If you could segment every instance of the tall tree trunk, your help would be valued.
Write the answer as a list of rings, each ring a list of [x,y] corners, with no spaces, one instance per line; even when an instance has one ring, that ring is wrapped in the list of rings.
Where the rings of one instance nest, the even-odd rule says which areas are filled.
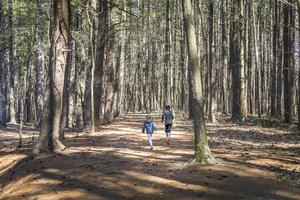
[[[84,97],[84,101],[83,108],[84,106],[83,113],[83,123],[84,129],[90,129],[90,116],[91,110],[90,112],[91,106],[91,74],[90,67],[86,66],[85,68],[86,74],[85,84]]]
[[[290,51],[289,55],[290,59],[290,78],[289,76],[290,82],[290,87],[289,87],[291,98],[290,100],[291,104],[291,119],[290,123],[293,123],[294,115],[296,115],[296,111],[295,100],[296,100],[295,93],[296,88],[295,83],[295,51],[295,27],[296,21],[295,10],[293,6],[290,6],[290,27],[289,25],[290,31],[290,41],[289,45]],[[291,1],[291,4],[294,4],[294,1]]]
[[[72,68],[72,58],[73,54],[72,49],[72,42],[71,40],[69,48],[67,49],[68,53],[68,56],[66,62],[64,77],[63,91],[62,100],[62,109],[60,119],[59,138],[60,140],[64,140],[64,131],[67,126],[68,128],[69,117],[68,119],[69,113],[69,107],[70,89],[70,79],[71,75],[70,75]]]
[[[278,60],[277,67],[277,78],[276,97],[276,117],[279,118],[282,116],[282,76],[283,72],[282,68],[283,62],[282,64],[283,55],[283,51],[281,39],[282,38],[281,35],[282,35],[280,29],[278,29],[278,33],[277,40],[278,52],[277,56]],[[282,13],[282,3],[280,2],[278,2],[278,13]],[[277,20],[280,24],[281,22],[281,15],[278,15],[278,18]]]
[[[19,85],[20,93],[20,123],[19,134],[19,138],[18,147],[22,147],[23,143],[23,125],[25,120],[24,111],[26,99],[27,93],[27,79],[30,66],[32,54],[32,49],[34,42],[34,37],[29,45],[28,43],[28,51],[27,55],[28,55],[26,66],[26,69],[24,70],[23,81],[21,77],[22,76],[22,72],[19,76],[19,81],[20,87]],[[21,69],[20,67],[20,73],[21,71]]]
[[[191,61],[192,75],[192,83],[190,86],[192,89],[192,105],[190,105],[192,108],[192,115],[194,124],[195,144],[195,160],[202,163],[213,164],[216,162],[213,155],[210,150],[207,138],[205,121],[203,107],[203,96],[201,75],[201,69],[199,57],[197,53],[196,38],[194,23],[194,16],[192,10],[193,10],[191,0],[182,0],[182,4],[184,15],[186,35],[187,40],[189,57]]]
[[[173,12],[173,16],[170,17],[174,19],[173,22],[172,30],[173,42],[173,48],[172,59],[173,57],[172,70],[173,74],[171,75],[172,83],[172,99],[173,111],[177,110],[179,108],[178,103],[178,86],[176,85],[179,85],[178,80],[178,74],[179,76],[178,70],[179,72],[178,68],[177,49],[178,43],[177,38],[179,34],[175,30],[178,26],[178,13],[180,13],[178,7],[179,7],[178,0],[174,0],[176,1],[171,5],[173,5],[171,9],[171,10],[175,10]]]
[[[108,28],[108,5],[107,0],[101,0],[99,6],[99,13],[100,11],[98,22],[98,33],[99,35],[97,39],[98,46],[97,44],[96,59],[95,73],[94,90],[94,107],[95,111],[94,114],[95,122],[96,124],[100,123],[100,119],[101,103],[102,102],[101,97],[104,96],[103,93],[103,86],[104,64],[104,60],[106,41],[107,34]]]
[[[27,70],[29,69],[26,69],[24,73],[25,73],[23,79],[23,88],[20,87],[20,88],[22,91],[20,95],[21,95],[20,116],[20,121],[19,136],[18,147],[22,147],[23,143],[23,132],[24,116],[24,110],[26,94],[27,86],[26,87],[27,79]]]
[[[77,133],[83,129],[83,125],[82,121],[83,121],[84,108],[82,99],[83,95],[84,97],[81,85],[81,82],[85,82],[83,80],[84,78],[83,73],[85,65],[80,55],[83,50],[82,48],[74,48],[75,54],[75,60],[74,64],[75,64],[73,84],[73,91],[74,95],[73,102],[74,107],[73,111],[73,115],[75,119],[75,125],[77,132]],[[74,45],[77,47],[81,46],[77,43]]]
[[[109,9],[109,30],[110,36],[107,41],[108,43],[106,51],[106,63],[107,67],[106,72],[106,81],[107,86],[106,89],[105,104],[104,119],[106,122],[110,122],[113,118],[113,109],[112,105],[113,105],[114,94],[113,90],[114,86],[114,68],[113,61],[114,37],[113,33],[114,29],[113,18],[113,13],[110,7]]]
[[[272,43],[273,47],[272,58],[272,62],[271,81],[271,116],[274,117],[276,116],[276,76],[276,69],[278,64],[277,61],[277,37],[278,29],[277,27],[278,23],[277,18],[278,20],[277,13],[277,9],[278,11],[277,4],[277,0],[274,1],[273,18],[273,39]]]
[[[122,21],[126,21],[126,14],[127,13],[123,12],[120,20],[122,22],[121,26],[120,39],[120,70],[118,75],[119,83],[119,88],[117,106],[117,111],[116,116],[121,117],[123,116],[124,104],[124,91],[125,87],[124,85],[125,63],[126,59],[125,58],[126,53],[125,50],[126,50],[125,45],[126,34],[125,29],[125,22]],[[125,1],[123,0],[123,5],[125,5]]]
[[[213,65],[213,46],[214,26],[214,2],[213,0],[209,0],[208,5],[208,54],[208,60],[209,84],[208,91],[209,95],[208,96],[209,100],[208,115],[208,120],[215,122],[216,120],[216,116],[215,116],[217,111],[216,98],[217,89],[216,84],[216,80],[215,71],[217,70],[212,67],[217,65]]]
[[[241,84],[240,88],[240,103],[241,119],[244,120],[247,116],[247,86],[246,67],[246,32],[247,28],[246,24],[247,20],[246,17],[246,7],[245,0],[240,0],[240,6],[238,10],[240,10],[240,46],[240,55],[241,53],[240,60],[240,80]]]
[[[36,114],[35,112],[36,119],[35,117],[36,126],[39,127],[41,126],[42,113],[43,107],[43,91],[44,65],[44,61],[43,36],[43,31],[42,27],[43,21],[43,4],[41,0],[36,0],[37,11],[36,20],[36,46],[37,50],[36,55],[37,61],[36,59],[35,76],[35,105],[36,110],[35,108]]]
[[[240,38],[241,40],[240,23],[240,11],[239,9],[241,4],[241,0],[235,0],[231,12],[230,36],[230,63],[232,70],[232,120],[236,121],[240,121],[242,116],[241,115],[241,57],[240,59],[241,53],[241,43]]]
[[[14,78],[13,73],[14,75],[13,66],[14,68],[13,53],[13,39],[14,41],[13,34],[13,0],[8,0],[8,50],[7,48],[8,52],[7,59],[8,57],[7,68],[7,88],[8,96],[7,94],[8,109],[9,119],[9,123],[16,123],[16,116],[15,105],[14,86]]]
[[[164,65],[164,73],[163,71],[164,76],[163,81],[164,79],[164,105],[169,104],[170,104],[170,90],[168,80],[168,75],[170,60],[170,0],[167,0],[166,3],[166,22],[165,41],[165,46]]]
[[[89,49],[91,69],[90,68],[91,76],[91,81],[90,85],[91,89],[91,93],[90,100],[91,102],[90,107],[91,105],[90,112],[90,133],[93,134],[95,130],[95,122],[94,97],[94,77],[96,58],[96,45],[95,47],[96,42],[97,28],[96,26],[98,25],[96,21],[96,15],[94,11],[97,10],[97,4],[96,0],[92,0],[90,3],[91,11],[89,11],[93,14],[90,16],[89,15],[91,14],[87,13],[89,24],[89,33],[90,31],[89,40]]]
[[[284,17],[283,38],[284,58],[283,63],[284,93],[284,120],[287,124],[292,122],[292,114],[293,116],[292,109],[292,102],[293,104],[292,98],[293,100],[292,93],[292,82],[291,78],[292,74],[291,73],[292,69],[291,56],[291,30],[290,26],[291,24],[290,20],[291,10],[290,5],[286,4],[284,4],[283,11]]]
[[[180,49],[180,56],[181,74],[181,104],[180,106],[182,111],[185,111],[185,107],[187,103],[186,92],[185,86],[186,76],[186,55],[185,40],[186,42],[185,36],[184,27],[182,24],[181,32]]]
[[[255,84],[254,88],[255,92],[255,104],[257,107],[258,118],[259,117],[261,117],[261,107],[260,102],[261,94],[260,96],[261,91],[260,84],[260,66],[259,52],[259,48],[257,36],[259,32],[259,26],[257,26],[257,20],[255,12],[255,8],[254,6],[252,10],[253,12],[253,20],[254,38],[255,57],[255,78],[254,82]]]
[[[88,63],[84,62],[86,66],[85,67],[85,88],[84,92],[83,117],[83,125],[84,129],[91,129],[91,108],[92,110],[91,99],[92,81],[92,65],[91,50],[90,45],[91,47],[91,40],[90,42],[91,36],[90,37],[91,32],[89,30],[88,37],[89,50],[88,55],[89,53],[88,59]],[[90,11],[89,7],[90,1],[86,1],[86,17],[89,18]]]
[[[38,154],[42,150],[64,150],[65,146],[60,142],[59,137],[59,126],[62,108],[62,104],[64,81],[65,68],[67,63],[67,57],[69,44],[70,34],[70,0],[54,0],[53,5],[54,12],[53,27],[51,38],[50,60],[48,70],[48,87],[49,89],[46,95],[46,101],[44,109],[43,114],[42,128],[40,133],[38,142],[36,146],[33,151],[34,154]]]
[[[248,111],[251,115],[252,114],[254,113],[254,109],[253,102],[254,102],[253,97],[253,65],[252,58],[253,54],[252,53],[253,45],[252,41],[253,37],[252,38],[253,33],[253,29],[251,25],[252,17],[252,2],[248,2],[247,5],[248,8],[247,11],[248,34],[247,41],[247,56],[248,74],[247,72],[248,80],[248,86],[247,90],[248,96]]]
[[[221,22],[221,58],[223,69],[222,68],[223,73],[222,90],[222,99],[223,105],[222,112],[225,113],[223,114],[228,113],[228,104],[229,98],[228,100],[227,78],[228,64],[227,45],[226,26],[226,21],[225,6],[224,0],[221,0],[220,6]]]
[[[299,67],[298,71],[299,69],[298,74],[298,126],[300,129],[300,54],[298,51],[298,63]],[[300,30],[300,0],[297,1],[298,11],[298,30]],[[300,33],[298,36],[298,47],[300,47]]]
[[[5,48],[4,50],[3,45],[0,45],[0,125],[6,125],[6,101],[5,82],[6,78],[5,76],[6,72],[3,64],[4,54]],[[4,10],[3,1],[0,1],[0,44],[3,44],[3,38],[2,40],[3,30],[3,16]]]

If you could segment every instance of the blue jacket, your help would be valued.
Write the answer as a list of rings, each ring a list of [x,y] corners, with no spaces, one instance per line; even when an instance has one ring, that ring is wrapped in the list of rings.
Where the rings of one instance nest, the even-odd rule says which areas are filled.
[[[146,129],[146,133],[149,134],[153,134],[154,130],[156,130],[156,126],[154,122],[151,120],[146,120],[143,124],[142,131],[144,134]]]

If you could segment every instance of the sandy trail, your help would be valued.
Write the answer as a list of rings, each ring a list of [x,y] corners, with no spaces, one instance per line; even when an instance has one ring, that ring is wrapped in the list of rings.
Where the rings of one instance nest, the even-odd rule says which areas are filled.
[[[256,161],[241,159],[247,157],[255,158],[254,152],[261,152],[265,153],[265,149],[260,151],[254,146],[247,151],[242,143],[246,140],[239,140],[238,145],[236,137],[221,141],[222,137],[217,133],[223,126],[209,126],[212,149],[216,156],[221,162],[214,166],[203,166],[196,164],[187,164],[193,155],[193,136],[188,130],[191,124],[186,121],[179,121],[175,124],[171,144],[165,144],[164,140],[163,126],[157,117],[155,120],[159,126],[159,130],[154,136],[154,151],[150,150],[147,143],[146,135],[141,133],[141,124],[144,116],[132,115],[121,121],[100,127],[93,136],[88,136],[82,133],[77,138],[75,133],[68,133],[65,143],[69,148],[65,152],[57,154],[42,155],[34,160],[23,159],[28,151],[26,147],[15,151],[8,148],[7,141],[17,137],[16,133],[2,130],[0,143],[2,147],[0,153],[0,182],[1,186],[0,199],[39,199],[43,200],[52,199],[104,199],[123,200],[128,199],[137,200],[152,199],[188,200],[205,199],[226,199],[230,200],[239,199],[300,199],[300,192],[299,187],[290,185],[276,180],[276,173],[266,170],[266,163],[253,159]],[[285,159],[291,162],[291,167],[297,160],[299,155],[295,155]],[[240,149],[235,147],[241,144]],[[237,145],[231,150],[233,144]],[[32,134],[27,139],[30,141]]]

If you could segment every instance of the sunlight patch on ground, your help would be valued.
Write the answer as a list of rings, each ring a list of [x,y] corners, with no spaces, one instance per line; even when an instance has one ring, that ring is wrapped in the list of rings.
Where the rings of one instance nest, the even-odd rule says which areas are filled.
[[[157,184],[163,185],[174,188],[182,190],[190,190],[195,191],[208,190],[209,188],[210,192],[212,192],[217,193],[222,191],[219,190],[214,188],[210,188],[206,186],[192,184],[190,183],[188,184],[180,182],[180,181],[168,179],[165,178],[152,175],[140,173],[135,171],[125,171],[124,173],[137,179],[144,181],[148,181],[153,182]]]
[[[1,196],[6,197],[4,196],[11,195],[18,195],[22,193],[26,193],[28,189],[29,190],[31,191],[32,188],[31,187],[22,187],[25,182],[27,185],[28,186],[28,183],[32,182],[32,180],[40,176],[38,175],[40,174],[28,174],[30,175],[23,176],[22,179],[14,180],[10,181],[10,183],[4,186],[6,187],[0,189],[2,190],[1,195]],[[14,190],[14,188],[23,188],[23,190],[21,191],[17,190],[19,191]]]
[[[13,158],[9,153],[8,155],[2,156],[1,155],[0,165],[1,163],[0,171],[0,175],[4,174],[7,170],[11,168],[20,160],[26,157],[26,155],[22,154],[14,154]]]
[[[122,127],[119,127],[115,129],[118,131],[125,131],[129,133],[136,132],[136,129],[132,128],[128,128],[124,127],[120,128]],[[115,130],[114,129],[114,131],[115,131]]]
[[[50,200],[67,199],[74,199],[85,200],[83,199],[90,200],[106,200],[109,198],[105,198],[87,191],[80,189],[72,189],[71,191],[65,190],[59,190],[59,188],[54,188],[56,189],[52,189],[51,194],[50,196],[48,193],[44,194],[39,194],[35,196],[31,196],[33,197],[30,199],[39,200]]]
[[[146,194],[156,194],[160,192],[160,190],[152,187],[140,185],[138,184],[134,184],[130,182],[126,181],[118,181],[117,185],[118,184],[122,188],[127,188],[132,190],[136,190],[134,191]]]
[[[289,199],[300,199],[300,195],[294,194],[296,193],[290,193],[289,191],[285,191],[279,190],[281,191],[274,191],[270,192],[276,195],[278,195],[284,198]]]
[[[292,156],[283,159],[283,155],[287,156],[294,153],[287,148],[275,152],[274,147],[298,147],[294,144],[289,146],[288,141],[278,135],[272,147],[273,135],[284,133],[254,127],[239,127],[237,133],[237,126],[222,124],[208,126],[208,134],[211,139],[212,150],[217,158],[224,158],[224,161],[215,166],[187,165],[188,161],[193,155],[193,134],[187,131],[188,125],[184,121],[175,125],[170,145],[165,144],[164,124],[158,123],[159,130],[153,135],[154,151],[150,151],[147,140],[147,135],[142,133],[140,127],[144,119],[135,119],[135,121],[115,122],[111,124],[101,126],[93,136],[85,133],[75,138],[76,133],[67,132],[65,144],[69,148],[59,155],[47,156],[36,161],[30,161],[25,173],[19,172],[13,175],[13,179],[7,185],[8,197],[19,199],[51,200],[64,199],[95,199],[99,200],[114,199],[134,199],[138,200],[147,199],[223,199],[230,199],[240,192],[244,199],[253,199],[251,191],[244,191],[243,183],[251,185],[253,190],[258,189],[267,190],[261,194],[269,195],[271,192],[278,197],[293,199],[294,193],[282,184],[275,181],[275,173],[267,171],[270,165],[280,168],[286,164],[292,165],[298,158],[295,152]],[[0,162],[0,167],[8,166],[14,170],[20,170],[13,168],[16,160],[22,159],[24,155],[13,152],[8,156],[4,153]],[[295,167],[285,170],[300,170]],[[17,134],[13,134],[17,142]],[[26,173],[32,173],[28,177]],[[269,141],[264,140],[266,137]]]
[[[146,152],[140,151],[136,152],[130,151],[132,152],[119,150],[117,153],[114,154],[121,156],[122,157],[136,159],[149,158],[159,160],[163,160],[168,158],[173,160],[177,160],[182,158],[182,156],[175,155],[161,154],[157,153],[157,151],[154,155],[154,152]]]
[[[57,174],[60,174],[61,172],[62,171],[54,168],[48,168],[48,169],[44,171]]]
[[[273,148],[282,148],[286,149],[294,147],[296,147],[300,149],[300,144],[293,144],[286,142],[281,142],[271,143],[268,141],[257,143],[256,143],[252,141],[238,139],[234,139],[224,138],[224,140],[226,143],[226,145],[231,144],[229,145],[234,145],[242,147],[242,148],[247,146],[245,145],[248,145],[248,147],[254,147],[258,149],[263,149],[272,147]],[[220,140],[216,137],[211,137],[211,140],[214,141],[218,141]]]
[[[265,178],[271,177],[269,176],[271,175],[267,172],[254,168],[245,167],[240,165],[235,164],[234,166],[231,162],[231,165],[224,164],[220,164],[218,165],[213,168],[215,172],[216,171],[222,173],[223,173],[225,169],[227,173],[228,172],[229,172],[235,175],[246,177],[261,177],[263,174]]]

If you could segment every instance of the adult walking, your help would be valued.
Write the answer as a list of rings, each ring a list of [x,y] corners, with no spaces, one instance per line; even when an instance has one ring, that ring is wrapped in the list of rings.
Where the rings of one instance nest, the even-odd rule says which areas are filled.
[[[161,122],[165,122],[165,127],[166,139],[166,143],[169,144],[170,144],[171,131],[172,129],[173,121],[174,117],[169,105],[166,105],[165,108],[164,113],[163,111]]]

